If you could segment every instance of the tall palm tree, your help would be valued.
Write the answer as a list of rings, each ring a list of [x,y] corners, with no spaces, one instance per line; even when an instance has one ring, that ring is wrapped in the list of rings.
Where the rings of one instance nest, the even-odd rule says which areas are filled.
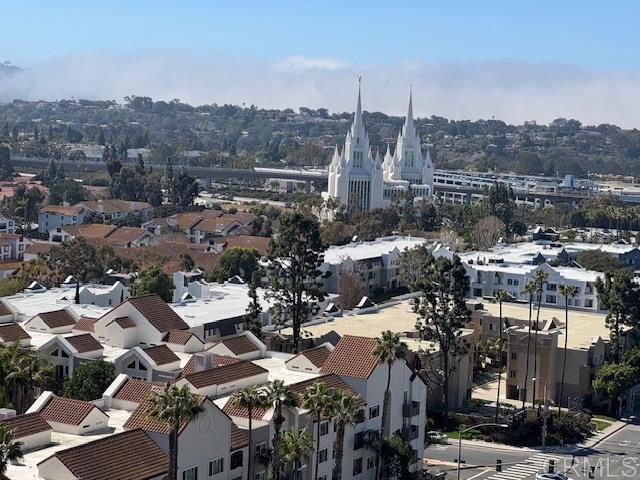
[[[380,432],[378,443],[376,474],[376,478],[380,478],[379,476],[381,472],[380,466],[382,449],[382,441],[385,436],[386,425],[389,413],[391,397],[390,388],[392,367],[395,361],[405,357],[406,347],[400,340],[399,334],[389,331],[384,331],[380,337],[376,338],[376,344],[373,353],[378,359],[379,364],[387,364],[387,380],[383,403],[383,407]]]
[[[307,428],[303,428],[299,434],[293,426],[292,429],[284,434],[281,441],[278,446],[280,456],[286,465],[293,467],[293,478],[303,462],[307,462],[313,449],[314,443],[311,435]]]
[[[354,425],[362,409],[360,405],[358,396],[344,390],[340,390],[336,392],[334,400],[334,409],[333,413],[336,426],[336,432],[335,461],[332,480],[341,480],[342,475],[344,448],[344,443],[345,429],[347,425]]]
[[[498,422],[500,403],[500,389],[502,372],[503,354],[503,310],[502,308],[503,302],[508,300],[510,296],[505,290],[502,289],[494,291],[494,298],[499,304],[499,353],[498,357],[499,367],[499,372],[497,390],[496,402],[495,421]]]
[[[266,388],[265,393],[267,402],[274,410],[273,420],[274,424],[274,436],[272,440],[272,473],[274,480],[280,480],[281,467],[279,457],[279,443],[281,439],[281,429],[285,419],[283,415],[283,409],[296,406],[297,400],[290,387],[284,384],[283,380],[275,380]]]
[[[313,417],[316,424],[315,466],[314,475],[315,480],[318,480],[318,475],[320,448],[320,426],[322,418],[333,417],[334,405],[335,391],[327,386],[324,382],[316,382],[306,388],[302,395],[301,407],[307,410]]]
[[[185,386],[179,388],[175,385],[167,383],[162,391],[157,392],[153,392],[149,399],[149,409],[146,414],[150,418],[167,424],[169,428],[169,467],[167,476],[168,480],[177,480],[178,468],[178,439],[181,428],[195,418],[204,410],[201,397],[193,393]]]
[[[32,403],[36,388],[46,388],[54,384],[54,367],[43,360],[39,359],[32,353],[18,350],[14,350],[9,359],[8,370],[5,381],[8,386],[12,403],[18,413],[23,413],[26,409]]]
[[[531,281],[525,285],[524,290],[529,296],[529,313],[528,322],[527,345],[526,357],[525,364],[524,389],[524,393],[522,401],[522,409],[524,412],[526,405],[526,401],[528,389],[528,381],[530,357],[531,334],[532,326],[532,311],[533,299],[536,291],[536,287],[535,282]]]
[[[265,394],[259,390],[256,386],[251,386],[236,391],[233,393],[232,402],[236,405],[247,410],[248,416],[248,425],[249,451],[247,463],[247,480],[253,479],[252,464],[253,449],[252,442],[252,436],[253,430],[252,419],[253,411],[258,408],[262,408],[266,406],[267,402]]]
[[[569,311],[568,306],[570,298],[573,298],[577,295],[578,291],[577,287],[566,285],[560,285],[559,288],[560,293],[565,297],[565,333],[564,344],[563,361],[560,390],[558,401],[558,416],[561,412],[561,404],[563,397],[563,392],[565,377],[567,354],[569,323]]]
[[[5,425],[0,424],[0,475],[3,475],[6,471],[8,463],[12,463],[18,461],[24,457],[21,450],[22,442],[13,442],[14,435],[13,432],[7,429]]]
[[[534,339],[534,371],[532,399],[534,406],[536,401],[537,389],[536,385],[538,378],[538,361],[537,354],[538,344],[537,340],[539,327],[539,320],[543,288],[548,278],[548,274],[541,270],[537,270],[534,277],[534,282],[536,287],[537,297],[537,308],[535,324]]]

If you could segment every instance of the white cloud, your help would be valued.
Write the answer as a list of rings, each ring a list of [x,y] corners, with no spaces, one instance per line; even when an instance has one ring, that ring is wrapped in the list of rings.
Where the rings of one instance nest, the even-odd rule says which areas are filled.
[[[133,55],[124,55],[105,52],[93,52],[60,57],[31,67],[19,73],[0,78],[0,102],[17,98],[31,100],[68,98],[117,99],[131,94],[151,96],[155,99],[180,99],[193,104],[216,103],[253,104],[263,107],[325,107],[333,111],[351,111],[354,106],[357,75],[363,75],[363,103],[366,110],[397,114],[405,113],[409,85],[413,84],[415,113],[421,116],[434,114],[456,119],[496,118],[519,123],[525,120],[549,121],[560,116],[576,118],[587,124],[614,123],[627,127],[640,127],[636,112],[640,103],[640,71],[587,69],[564,64],[499,61],[480,63],[430,63],[419,61],[363,66],[355,66],[339,60],[296,56],[274,61],[218,53],[205,56],[194,56],[177,52]]]

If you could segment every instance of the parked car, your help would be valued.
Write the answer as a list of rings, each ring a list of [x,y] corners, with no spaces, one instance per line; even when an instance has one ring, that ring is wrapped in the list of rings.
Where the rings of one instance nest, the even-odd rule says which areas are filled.
[[[561,473],[537,473],[535,479],[538,480],[572,480],[572,479]]]
[[[448,444],[448,437],[447,435],[437,431],[430,431],[426,433],[425,438],[427,443],[434,444]]]

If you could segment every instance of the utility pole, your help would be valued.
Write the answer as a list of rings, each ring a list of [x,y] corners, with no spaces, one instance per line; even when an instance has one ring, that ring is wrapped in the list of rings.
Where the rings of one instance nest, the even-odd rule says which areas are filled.
[[[544,389],[544,401],[543,418],[542,441],[542,447],[545,448],[546,444],[547,427],[548,415],[547,392],[547,384],[545,384]]]

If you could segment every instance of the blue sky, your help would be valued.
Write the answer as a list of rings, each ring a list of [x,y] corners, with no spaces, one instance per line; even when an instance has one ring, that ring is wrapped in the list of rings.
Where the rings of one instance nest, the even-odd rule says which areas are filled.
[[[633,68],[638,67],[637,47],[640,43],[640,2],[634,1],[453,1],[240,1],[154,0],[103,1],[87,0],[30,1],[3,1],[3,18],[14,20],[4,23],[0,33],[0,50],[2,57],[16,62],[44,58],[81,50],[104,49],[124,52],[175,49],[198,53],[217,51],[243,54],[269,59],[298,55],[335,58],[355,63],[374,64],[407,60],[448,61],[460,62],[505,59],[564,62],[587,66]]]
[[[418,116],[435,114],[457,119],[497,118],[516,123],[532,119],[546,123],[560,116],[577,118],[588,124],[611,123],[640,128],[637,112],[640,105],[640,2],[628,0],[609,1],[538,0],[388,1],[288,1],[110,0],[12,0],[1,3],[0,58],[26,68],[22,73],[0,77],[0,102],[14,99],[105,98],[121,101],[126,94],[147,95],[157,99],[179,98],[194,104],[213,103],[255,104],[262,107],[326,107],[333,111],[352,111],[356,77],[362,74],[364,109],[403,114],[410,83],[414,89],[414,110]]]

